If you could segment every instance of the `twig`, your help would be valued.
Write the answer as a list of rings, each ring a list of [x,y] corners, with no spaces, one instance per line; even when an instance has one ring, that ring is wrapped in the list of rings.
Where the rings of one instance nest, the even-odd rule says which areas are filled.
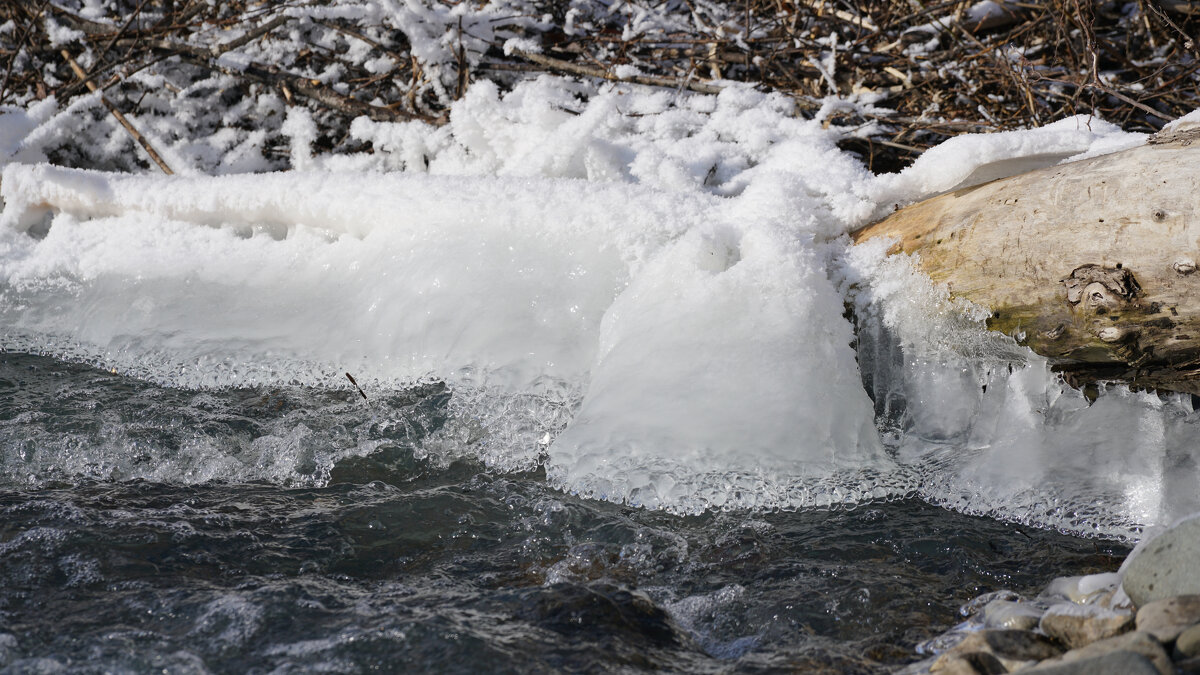
[[[856,15],[841,9],[835,8],[826,8],[823,1],[808,0],[805,4],[818,12],[827,11],[833,16],[845,22],[874,33],[879,32],[879,28],[869,17]]]
[[[1196,43],[1194,38],[1190,36],[1175,23],[1163,10],[1159,8],[1155,2],[1149,0],[1146,4],[1154,13],[1184,39],[1183,45],[1184,49],[1191,52],[1195,55],[1200,56],[1196,51]]]
[[[22,47],[32,30],[38,19],[44,11],[50,0],[43,0],[37,11],[32,15],[15,44],[15,50],[8,62],[2,84],[0,84],[0,103],[6,98],[13,67]]]
[[[352,375],[348,372],[344,373],[348,379],[365,401],[368,397]]]
[[[1172,117],[1125,95],[1099,80],[1098,77],[1094,77],[1094,81],[1086,85],[1087,87],[1097,89],[1145,112],[1157,118],[1168,122],[1172,120]]]
[[[512,54],[531,62],[553,70],[586,77],[592,77],[604,80],[671,88],[679,88],[680,82],[676,79],[656,76],[640,75],[621,77],[601,68],[582,65],[520,50],[513,50]],[[689,82],[685,88],[701,93],[710,94],[719,94],[724,88],[705,82]]]
[[[341,94],[317,80],[280,71],[252,63],[236,70],[211,62],[209,51],[161,41],[155,46],[174,52],[194,64],[235,77],[244,77],[261,83],[280,87],[287,98],[298,95],[352,117],[366,116],[375,121],[390,122],[407,119],[418,119],[436,125],[444,124],[447,119],[427,116],[419,113],[374,105]]]
[[[95,58],[95,66],[99,66],[108,52],[117,41],[128,29],[139,15],[149,0],[142,0],[119,30],[115,33],[99,52]],[[94,70],[88,76],[95,76]]]
[[[63,49],[60,53],[77,76],[84,81],[89,90],[93,92],[100,92],[101,101],[114,117],[143,148],[149,156],[165,174],[170,175],[175,174],[149,142],[124,115],[101,91],[88,76],[67,50]]]
[[[923,153],[928,148],[921,148],[905,144],[878,138],[873,138],[868,141],[888,147],[905,151],[919,155]]]
[[[1085,85],[1089,88],[1097,89],[1164,121],[1170,121],[1172,118],[1148,106],[1121,93],[1101,80],[1099,76],[1099,56],[1094,32],[1091,25],[1092,15],[1090,11],[1086,12],[1080,5],[1080,0],[1073,0],[1077,13],[1077,18],[1083,30],[1085,41],[1085,47],[1091,62],[1090,82]]]
[[[293,17],[281,15],[249,31],[243,35],[228,42],[212,47],[213,56],[220,56],[230,51],[245,45],[267,34],[290,21]]]

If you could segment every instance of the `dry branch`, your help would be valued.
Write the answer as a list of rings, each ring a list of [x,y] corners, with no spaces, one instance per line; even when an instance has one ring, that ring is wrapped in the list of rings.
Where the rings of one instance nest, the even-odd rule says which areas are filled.
[[[148,140],[102,92],[66,49],[59,52],[79,79],[84,82],[89,90],[94,93],[99,93],[101,102],[130,135],[144,150],[153,162],[167,175],[173,175],[174,173]]]
[[[706,82],[694,80],[690,78],[683,80],[672,78],[645,75],[619,76],[607,69],[583,65],[521,50],[512,50],[512,54],[547,69],[557,72],[618,82],[690,90],[707,94],[719,94],[723,87]]]
[[[220,56],[228,52],[241,47],[268,34],[278,28],[288,23],[292,18],[288,16],[278,16],[246,33],[240,37],[225,43],[215,46],[212,50],[213,56]]]

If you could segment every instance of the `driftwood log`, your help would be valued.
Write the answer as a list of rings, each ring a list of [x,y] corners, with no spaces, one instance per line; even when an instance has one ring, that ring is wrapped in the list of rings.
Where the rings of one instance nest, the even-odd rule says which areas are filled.
[[[1122,381],[1138,388],[1172,390],[1200,394],[1200,144],[1200,127],[1159,134],[1142,147],[1034,171],[947,193],[907,207],[854,233],[855,242],[883,236],[899,240],[893,251],[919,255],[919,265],[935,282],[946,283],[951,293],[991,309],[988,328],[1006,333],[1046,358],[1076,386],[1098,381]]]

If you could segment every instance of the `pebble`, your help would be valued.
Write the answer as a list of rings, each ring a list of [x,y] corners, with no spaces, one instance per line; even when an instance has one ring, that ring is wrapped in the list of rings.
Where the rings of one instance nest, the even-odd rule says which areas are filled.
[[[1188,628],[1200,623],[1200,595],[1184,595],[1155,601],[1140,607],[1137,614],[1137,629],[1151,634],[1162,643],[1170,643]]]
[[[930,667],[929,673],[939,675],[1001,675],[1010,671],[997,657],[987,652],[972,652],[959,654],[949,654],[937,659]]]
[[[1176,596],[1200,594],[1200,518],[1192,518],[1176,525],[1145,545],[1126,566],[1122,585],[1126,593],[1137,607],[1142,607],[1152,602]]]
[[[1178,662],[1176,665],[1179,673],[1183,673],[1185,675],[1191,675],[1200,674],[1200,657],[1191,657],[1193,658]]]
[[[973,616],[984,610],[988,604],[1000,600],[1017,602],[1022,600],[1020,595],[1010,590],[1004,589],[979,595],[965,604],[960,609],[960,613],[964,616]]]
[[[1094,642],[1087,646],[1072,650],[1062,655],[1061,660],[1065,662],[1075,661],[1110,655],[1114,652],[1121,651],[1133,652],[1148,659],[1162,675],[1173,675],[1175,670],[1171,660],[1161,643],[1148,633],[1136,631]]]
[[[1004,667],[1010,671],[1023,666],[1059,655],[1062,651],[1047,638],[1029,631],[985,629],[968,635],[961,642],[941,656],[930,669],[932,673],[942,659],[948,660],[954,656],[982,652],[996,657]]]
[[[1176,654],[1184,659],[1200,656],[1200,625],[1195,625],[1183,631],[1177,638],[1175,642],[1175,646]]]
[[[1073,649],[1085,646],[1094,642],[1124,633],[1132,629],[1134,624],[1133,612],[1109,610],[1101,606],[1060,603],[1049,608],[1042,617],[1039,626],[1042,632]]]
[[[1142,655],[1129,651],[1119,650],[1108,654],[1066,662],[1048,662],[1021,672],[1035,673],[1039,675],[1159,675],[1158,669]]]

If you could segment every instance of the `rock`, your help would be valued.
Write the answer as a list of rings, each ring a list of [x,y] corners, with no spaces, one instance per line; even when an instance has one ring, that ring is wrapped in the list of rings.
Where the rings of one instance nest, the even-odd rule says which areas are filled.
[[[1069,651],[1061,656],[1061,662],[1071,662],[1099,657],[1110,656],[1115,652],[1122,651],[1133,652],[1148,659],[1162,675],[1173,675],[1174,669],[1171,660],[1161,644],[1149,633],[1137,631],[1098,641],[1087,646]]]
[[[1040,675],[1159,675],[1159,670],[1147,659],[1142,655],[1129,651],[1119,650],[1108,654],[1066,662],[1060,661],[1045,663],[1023,671]]]
[[[1042,617],[1039,625],[1040,631],[1073,649],[1082,647],[1102,639],[1109,638],[1131,630],[1134,623],[1134,616],[1132,612],[1110,610],[1100,606],[1080,605],[1069,603],[1062,603],[1049,608]]]
[[[1122,584],[1125,591],[1136,606],[1140,607],[1155,601],[1175,596],[1200,594],[1200,518],[1193,518],[1179,524],[1152,540],[1126,565]]]
[[[939,675],[999,675],[1010,672],[997,657],[986,652],[942,654],[930,667],[929,673]]]
[[[1005,589],[986,593],[976,597],[965,604],[960,609],[960,613],[964,616],[975,616],[985,609],[987,605],[999,600],[1018,602],[1022,601],[1021,596],[1013,591]]]
[[[1200,595],[1184,595],[1151,602],[1141,607],[1137,614],[1137,630],[1149,633],[1161,642],[1170,643],[1188,628],[1200,623]]]
[[[1119,584],[1111,590],[1097,596],[1093,604],[1116,610],[1124,610],[1133,612],[1135,609],[1132,603]]]
[[[1192,657],[1192,658],[1182,661],[1176,663],[1177,670],[1184,675],[1200,675],[1200,657]]]
[[[1016,602],[1009,600],[994,600],[983,608],[981,616],[984,625],[989,628],[1021,630],[1029,631],[1037,627],[1044,610],[1036,605],[1024,602]]]
[[[1029,631],[1013,630],[995,630],[987,629],[970,634],[957,645],[948,651],[945,655],[957,655],[981,652],[993,654],[1009,671],[1033,661],[1040,661],[1060,655],[1061,650],[1045,637]]]
[[[1178,658],[1185,659],[1200,656],[1200,625],[1195,625],[1183,631],[1176,639],[1175,644],[1175,653]]]

